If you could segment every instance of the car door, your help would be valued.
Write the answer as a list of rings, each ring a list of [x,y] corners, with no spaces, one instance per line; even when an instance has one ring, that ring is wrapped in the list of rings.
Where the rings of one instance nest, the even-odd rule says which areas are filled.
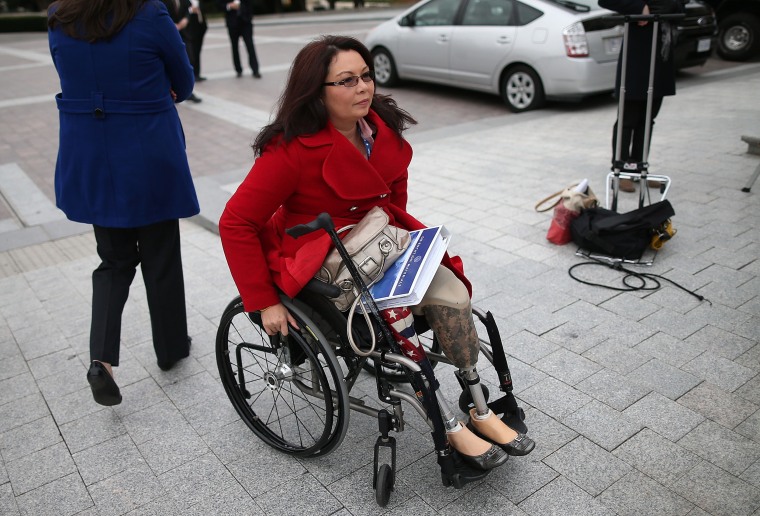
[[[513,0],[468,0],[464,10],[460,24],[454,27],[450,47],[450,70],[452,82],[459,84],[487,89],[492,83],[493,74],[500,69],[515,45],[516,33]]]
[[[455,17],[460,4],[462,0],[431,0],[409,15],[407,23],[409,29],[402,31],[398,48],[397,64],[401,77],[425,79],[440,82],[448,79],[449,57],[451,34]]]

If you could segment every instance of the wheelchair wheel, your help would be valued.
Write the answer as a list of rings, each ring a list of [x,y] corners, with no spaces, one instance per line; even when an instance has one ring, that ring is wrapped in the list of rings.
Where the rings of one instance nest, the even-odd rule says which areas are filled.
[[[229,399],[247,426],[263,441],[280,451],[299,456],[325,455],[337,447],[345,436],[349,418],[348,394],[339,363],[322,333],[306,314],[308,308],[283,298],[283,302],[298,323],[300,330],[291,329],[287,337],[269,336],[263,331],[259,312],[245,312],[240,296],[229,304],[222,316],[216,340],[216,356],[221,379]]]
[[[394,476],[390,466],[387,464],[382,464],[378,469],[375,489],[376,501],[380,507],[386,507],[389,501],[391,492],[394,488]]]

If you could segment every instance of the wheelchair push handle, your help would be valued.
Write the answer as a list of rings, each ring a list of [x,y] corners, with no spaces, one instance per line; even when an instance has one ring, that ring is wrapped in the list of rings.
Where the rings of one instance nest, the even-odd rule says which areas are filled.
[[[318,230],[322,229],[329,233],[335,229],[333,221],[330,215],[325,212],[321,212],[315,219],[308,223],[294,226],[285,230],[287,234],[294,238],[297,238]]]
[[[683,13],[675,13],[673,14],[653,14],[645,15],[641,14],[637,15],[610,15],[602,17],[602,20],[612,22],[628,22],[651,21],[670,21],[683,19],[686,15]]]

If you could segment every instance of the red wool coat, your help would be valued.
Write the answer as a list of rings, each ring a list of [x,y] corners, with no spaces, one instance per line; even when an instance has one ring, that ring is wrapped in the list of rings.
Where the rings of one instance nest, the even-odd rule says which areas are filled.
[[[293,298],[318,271],[332,245],[328,235],[321,230],[296,239],[284,233],[286,228],[311,221],[321,212],[329,212],[337,228],[358,222],[373,206],[383,206],[393,225],[410,230],[419,229],[425,226],[406,212],[408,167],[412,157],[411,147],[384,124],[385,123],[371,110],[366,119],[377,130],[370,160],[366,159],[351,143],[330,124],[315,135],[302,136],[280,145],[270,145],[255,162],[251,170],[227,204],[219,222],[220,235],[228,264],[247,311],[258,310],[279,303],[278,289]],[[452,270],[470,290],[470,284],[464,276],[460,258],[445,256],[443,264]]]

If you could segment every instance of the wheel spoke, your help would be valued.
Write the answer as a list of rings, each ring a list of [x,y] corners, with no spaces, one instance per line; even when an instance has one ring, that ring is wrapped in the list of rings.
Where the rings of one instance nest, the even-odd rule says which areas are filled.
[[[313,310],[289,307],[297,318],[300,328],[281,346],[262,331],[259,315],[246,313],[239,299],[228,307],[222,317],[216,343],[217,359],[221,379],[230,400],[240,416],[252,431],[266,443],[281,451],[305,456],[328,453],[342,441],[348,421],[348,395],[346,387],[342,382],[343,371],[332,351],[330,342],[326,336],[336,334],[331,328],[323,330],[320,324],[326,324],[324,319]]]

